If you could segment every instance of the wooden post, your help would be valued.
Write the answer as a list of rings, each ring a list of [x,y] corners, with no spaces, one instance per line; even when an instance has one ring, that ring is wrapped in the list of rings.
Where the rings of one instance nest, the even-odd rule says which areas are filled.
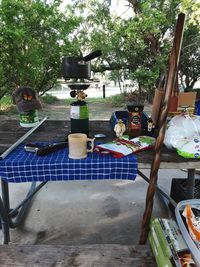
[[[179,61],[183,35],[183,31],[185,18],[185,14],[179,14],[176,26],[175,35],[172,50],[169,58],[168,71],[167,78],[165,86],[165,94],[163,104],[162,104],[160,116],[158,122],[158,129],[159,131],[154,150],[154,155],[153,160],[151,165],[150,180],[147,192],[146,199],[146,206],[145,211],[143,217],[140,239],[139,244],[145,244],[148,236],[149,229],[149,225],[152,213],[153,205],[153,201],[157,184],[158,172],[160,165],[160,156],[165,134],[166,122],[169,106],[169,101],[171,97],[172,91],[174,87],[177,73],[178,65]]]
[[[106,98],[105,91],[105,85],[103,85],[103,98],[105,99]]]
[[[157,88],[155,91],[154,95],[153,104],[152,106],[151,117],[155,125],[157,126],[157,124],[159,116],[160,109],[164,94],[164,90],[161,88]]]

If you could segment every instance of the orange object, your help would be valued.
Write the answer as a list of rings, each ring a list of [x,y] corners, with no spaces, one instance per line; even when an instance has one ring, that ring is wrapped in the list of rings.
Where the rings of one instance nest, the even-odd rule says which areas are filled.
[[[169,107],[168,113],[169,112],[176,112],[178,107],[178,96],[172,96],[170,100]]]
[[[190,233],[191,233],[195,240],[195,241],[200,242],[200,231],[194,226],[193,222],[192,218],[193,220],[194,215],[192,211],[191,206],[188,204],[187,203],[185,210],[185,216],[187,221],[187,225]]]

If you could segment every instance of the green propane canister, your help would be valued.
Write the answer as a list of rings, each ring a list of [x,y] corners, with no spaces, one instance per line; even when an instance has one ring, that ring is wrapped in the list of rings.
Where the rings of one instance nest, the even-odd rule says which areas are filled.
[[[88,106],[86,102],[84,101],[79,100],[70,104],[71,106],[70,114],[71,124],[71,133],[84,133],[88,135],[89,133],[89,117]]]

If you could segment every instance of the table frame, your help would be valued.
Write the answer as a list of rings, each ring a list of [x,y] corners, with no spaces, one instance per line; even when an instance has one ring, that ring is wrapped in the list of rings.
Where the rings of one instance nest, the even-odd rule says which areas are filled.
[[[2,199],[0,196],[0,215],[2,224],[3,238],[3,243],[7,245],[10,241],[10,236],[9,232],[10,228],[15,228],[25,219],[26,213],[34,196],[47,182],[42,182],[38,185],[34,182],[32,183],[28,192],[25,198],[14,209],[10,209],[9,185],[6,180],[1,179]],[[188,168],[188,198],[193,198],[194,194],[195,170],[199,165],[199,160],[188,160],[183,158],[179,156],[175,153],[164,149],[161,155],[161,161],[160,168],[167,169]],[[69,130],[69,122],[65,121],[45,121],[46,119],[41,122],[39,126],[34,129],[32,129],[27,133],[26,133],[13,145],[9,145],[8,149],[1,155],[2,158],[12,151],[15,147],[28,138],[33,135],[36,136],[32,139],[35,141],[41,140],[40,138],[46,139],[48,134],[50,139],[52,139],[54,134],[59,130],[57,129],[62,129],[62,134]],[[153,156],[152,151],[145,151],[138,153],[138,173],[145,181],[149,183],[149,177],[142,172],[143,169],[150,169]],[[110,123],[107,121],[90,121],[90,128],[94,129],[94,133],[100,132],[101,126],[103,129],[107,136],[106,140],[110,140],[114,138],[114,132],[111,131]],[[157,184],[155,189],[166,199],[174,206],[176,206],[176,204],[172,198],[161,188]],[[49,134],[48,127],[50,127],[53,135]],[[13,122],[16,124],[12,129],[17,129],[17,122]]]
[[[8,182],[1,178],[2,198],[0,196],[0,214],[1,224],[3,236],[3,244],[8,244],[10,241],[10,233],[9,229],[11,228],[15,228],[22,222],[31,203],[31,201],[33,197],[47,182],[43,182],[36,186],[36,182],[32,182],[29,190],[28,193],[24,199],[14,209],[10,209],[9,184],[8,186]],[[36,126],[32,128],[20,138],[3,153],[0,157],[1,161],[3,159],[12,151],[35,131],[36,131],[39,126],[43,124],[47,117],[44,117]]]

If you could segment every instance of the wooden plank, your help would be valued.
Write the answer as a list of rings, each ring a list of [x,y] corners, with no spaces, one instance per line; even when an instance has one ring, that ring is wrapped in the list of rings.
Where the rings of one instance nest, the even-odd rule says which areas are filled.
[[[135,267],[151,267],[156,266],[156,264],[150,248],[151,247],[145,246],[136,246],[114,245],[103,244],[99,245],[95,244],[93,245],[72,246],[60,245],[19,245],[21,246],[13,245],[4,245],[0,246],[0,267],[67,267],[73,266],[80,267],[88,267],[93,266],[98,267],[130,267],[128,266]]]
[[[169,57],[168,72],[165,87],[165,93],[158,122],[158,135],[155,143],[153,160],[151,166],[150,176],[149,181],[149,185],[147,190],[145,211],[143,215],[142,226],[140,238],[140,244],[145,244],[148,236],[149,229],[149,225],[152,213],[153,207],[154,197],[156,190],[156,186],[158,178],[158,173],[160,166],[162,149],[165,135],[167,118],[172,90],[176,82],[176,80],[180,55],[182,41],[183,37],[183,33],[185,18],[185,14],[181,13],[178,16],[173,44],[172,50]]]
[[[199,159],[187,159],[182,157],[177,154],[175,150],[174,151],[170,151],[165,147],[163,147],[162,150],[160,160],[160,168],[158,169],[188,169],[192,168],[199,169]],[[151,167],[151,163],[153,159],[154,155],[152,150],[147,150],[149,151],[144,151],[137,153],[138,163],[138,167],[141,169],[148,169]]]

